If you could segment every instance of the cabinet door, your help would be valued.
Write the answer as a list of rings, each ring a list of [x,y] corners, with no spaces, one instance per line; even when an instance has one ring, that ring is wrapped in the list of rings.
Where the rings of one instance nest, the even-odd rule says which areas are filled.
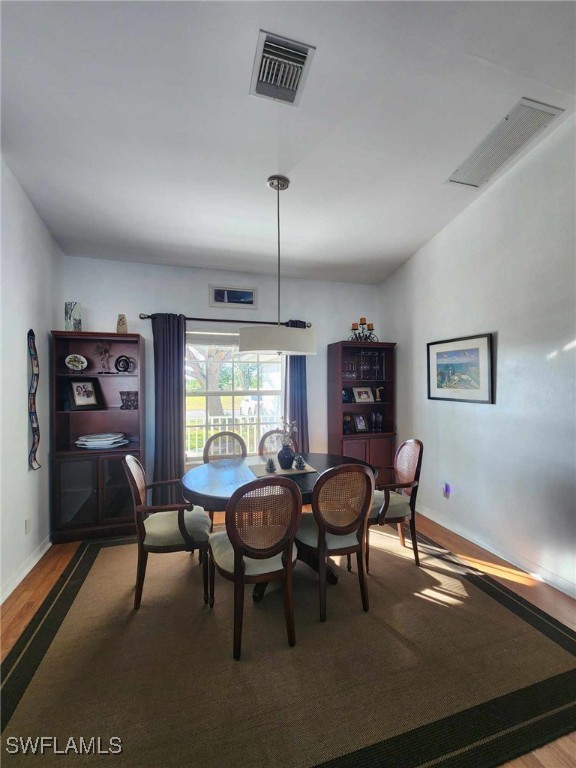
[[[342,440],[342,455],[362,460],[363,461],[369,461],[369,441],[362,439],[357,439],[353,440]]]
[[[377,479],[377,483],[385,483],[393,481],[393,473],[391,469],[380,469],[383,468],[390,468],[393,466],[394,454],[394,439],[389,437],[383,437],[381,438],[372,438],[370,442],[370,463],[378,468]]]
[[[109,457],[101,456],[99,461],[100,481],[100,523],[131,519],[133,515],[133,504],[129,485],[122,462],[124,456]]]
[[[82,526],[96,524],[98,520],[98,458],[92,458],[56,459],[55,467],[56,498],[54,528]]]

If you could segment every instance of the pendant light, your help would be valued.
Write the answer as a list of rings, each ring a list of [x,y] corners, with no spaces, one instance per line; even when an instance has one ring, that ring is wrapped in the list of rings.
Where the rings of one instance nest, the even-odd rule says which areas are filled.
[[[277,324],[250,326],[239,329],[239,353],[247,352],[275,354],[306,355],[316,354],[316,342],[314,330],[307,328],[296,328],[288,327],[280,321],[281,272],[280,267],[281,258],[280,249],[280,192],[286,190],[291,182],[286,176],[274,175],[268,178],[267,183],[270,188],[276,191],[277,195],[277,303],[278,309]]]

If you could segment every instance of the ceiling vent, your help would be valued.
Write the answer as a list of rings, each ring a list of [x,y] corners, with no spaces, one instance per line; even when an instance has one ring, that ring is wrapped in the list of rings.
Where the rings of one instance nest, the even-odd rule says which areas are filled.
[[[315,47],[301,43],[261,30],[259,35],[250,89],[251,94],[288,103],[296,106],[299,102],[303,88],[314,52]]]
[[[447,182],[478,188],[484,184],[535,136],[546,128],[551,121],[565,110],[523,98],[514,107],[449,178]]]

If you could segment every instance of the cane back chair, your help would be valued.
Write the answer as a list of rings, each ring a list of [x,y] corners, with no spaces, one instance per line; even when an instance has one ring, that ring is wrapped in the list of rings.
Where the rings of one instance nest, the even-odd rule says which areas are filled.
[[[122,461],[128,479],[132,495],[138,547],[137,575],[134,600],[134,609],[140,607],[148,557],[149,553],[166,553],[184,551],[193,552],[198,548],[202,554],[204,601],[208,603],[208,587],[207,550],[211,520],[202,507],[195,507],[189,502],[154,505],[147,505],[147,492],[155,487],[179,484],[179,480],[160,481],[147,485],[144,469],[137,458],[127,454]]]
[[[293,553],[294,537],[299,524],[302,510],[302,497],[299,487],[291,480],[282,476],[261,478],[250,482],[237,489],[228,502],[225,516],[226,531],[209,534],[210,607],[214,606],[214,587],[216,569],[224,578],[234,582],[234,612],[233,659],[240,659],[241,649],[245,584],[281,580],[284,587],[284,610],[289,646],[295,645],[294,602],[292,588],[292,569],[296,558]]]
[[[327,470],[320,475],[314,487],[312,502],[312,514],[303,515],[296,539],[299,559],[309,563],[318,557],[320,617],[321,622],[326,621],[326,602],[327,560],[330,555],[356,554],[363,610],[368,612],[369,604],[366,576],[366,547],[368,515],[371,509],[374,490],[374,475],[369,467],[357,464],[345,464]]]
[[[274,429],[263,434],[259,443],[258,452],[260,456],[272,456],[277,455],[280,450],[283,446],[282,439],[284,436],[284,432],[279,429]],[[291,436],[289,444],[296,453],[298,453],[298,448],[296,440]]]

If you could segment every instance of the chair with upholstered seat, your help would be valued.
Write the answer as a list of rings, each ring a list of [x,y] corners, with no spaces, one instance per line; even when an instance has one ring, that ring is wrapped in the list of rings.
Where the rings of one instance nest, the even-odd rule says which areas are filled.
[[[401,444],[396,452],[394,462],[394,481],[386,484],[378,484],[368,522],[369,527],[375,525],[396,524],[401,545],[405,547],[403,524],[408,521],[410,530],[415,563],[419,566],[419,557],[417,539],[415,514],[416,510],[416,501],[419,484],[423,452],[423,443],[416,439],[409,439]],[[369,569],[369,539],[368,537],[366,561]]]
[[[368,612],[369,604],[366,576],[366,547],[368,515],[371,509],[374,490],[374,474],[368,466],[357,464],[345,464],[328,470],[321,474],[314,486],[312,502],[312,514],[303,515],[296,538],[299,559],[309,563],[318,560],[320,611],[320,621],[326,621],[326,597],[327,561],[329,556],[356,553],[363,610]]]
[[[260,456],[276,456],[283,446],[282,440],[285,435],[284,431],[280,429],[274,429],[263,434],[259,443],[258,452]],[[290,445],[296,454],[298,451],[297,441],[292,437],[290,437]]]
[[[225,578],[234,582],[234,618],[233,659],[240,659],[242,634],[244,597],[244,584],[282,580],[284,590],[284,609],[289,645],[295,645],[294,605],[292,587],[292,571],[294,562],[293,543],[302,512],[302,497],[298,486],[291,480],[285,477],[267,477],[249,482],[235,491],[227,504],[225,521],[226,531],[212,533],[209,538],[210,606],[214,606],[214,586],[216,570]]]
[[[148,553],[193,552],[198,548],[202,554],[203,568],[204,602],[208,602],[208,578],[207,556],[208,539],[211,522],[209,517],[201,507],[192,508],[192,504],[188,502],[159,505],[147,505],[147,492],[155,487],[180,484],[180,480],[170,480],[147,484],[144,470],[140,462],[133,455],[125,455],[123,463],[132,494],[138,545],[137,575],[134,602],[135,610],[140,607],[148,557]]]

